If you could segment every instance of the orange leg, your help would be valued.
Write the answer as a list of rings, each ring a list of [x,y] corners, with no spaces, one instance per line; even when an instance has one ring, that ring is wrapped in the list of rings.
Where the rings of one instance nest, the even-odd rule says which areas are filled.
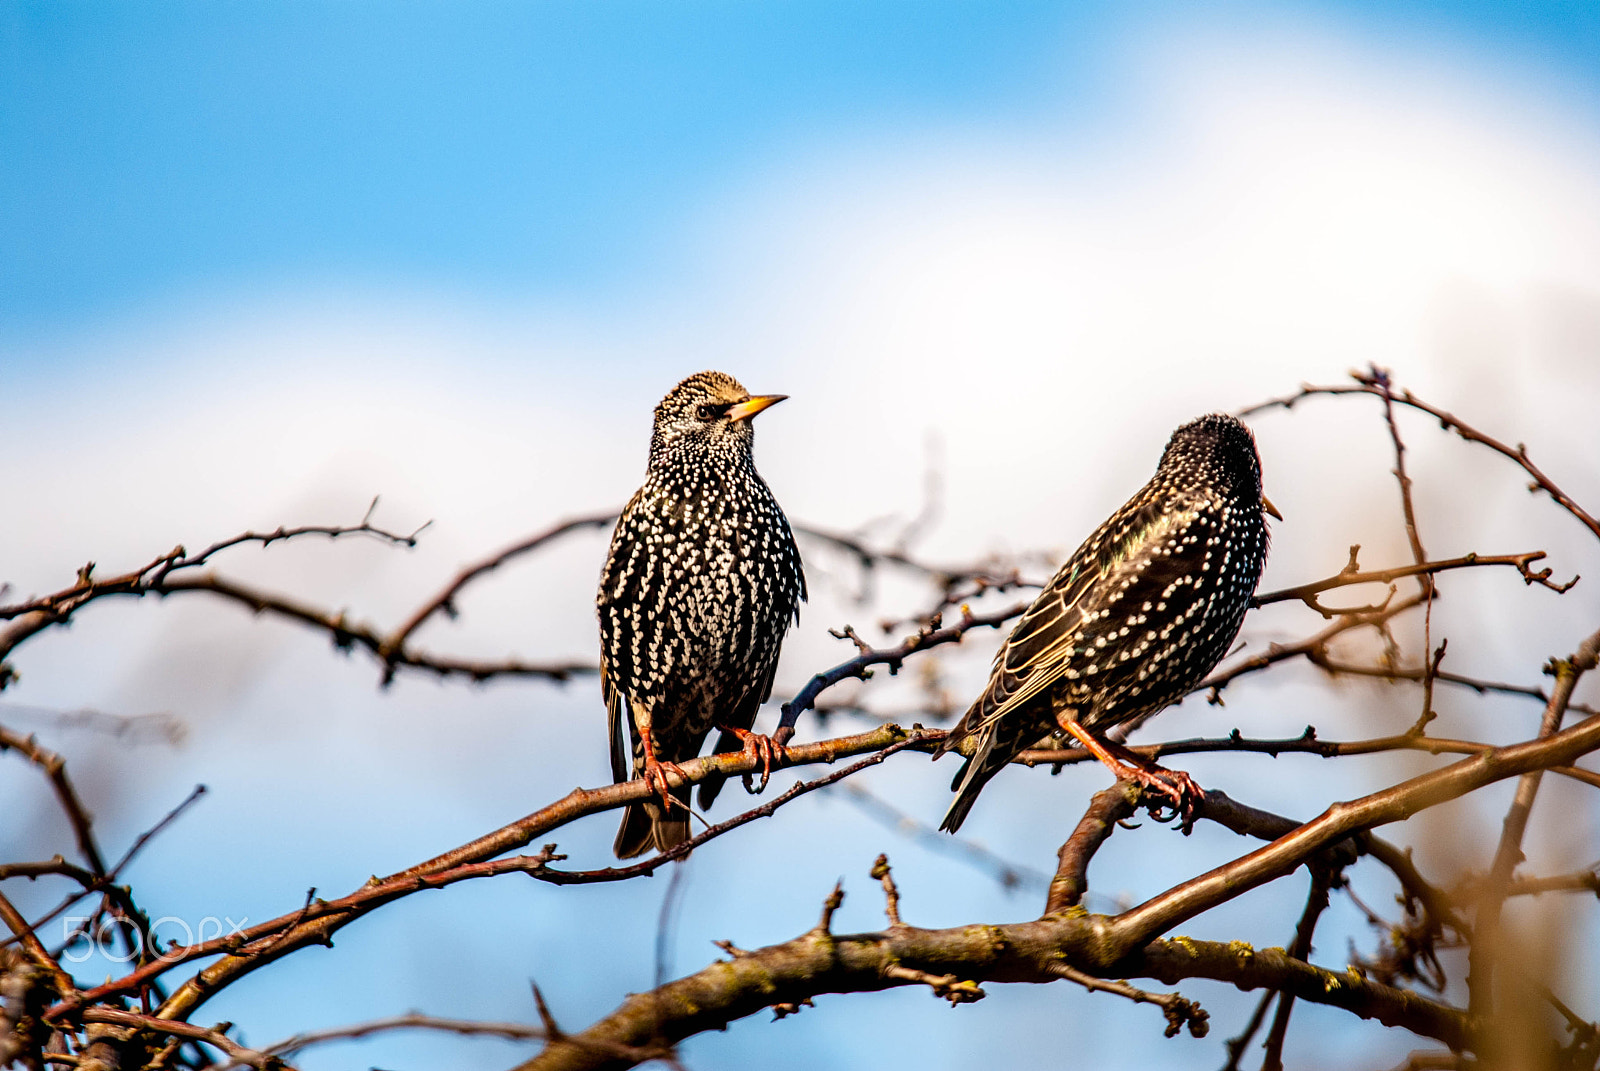
[[[657,760],[652,739],[648,726],[640,727],[640,735],[645,757],[644,769],[641,775],[646,784],[660,794],[664,808],[669,810],[674,806],[684,806],[687,810],[687,805],[670,795],[670,786],[667,775],[669,771],[678,775],[686,783],[688,779],[684,771],[674,762],[662,762]]]
[[[739,738],[743,745],[743,753],[760,759],[762,763],[762,776],[757,792],[764,791],[774,764],[781,764],[788,761],[788,749],[774,740],[770,736],[732,727],[718,726],[723,731]],[[749,788],[748,777],[744,787]]]
[[[1101,741],[1084,728],[1067,712],[1057,713],[1057,724],[1112,771],[1118,780],[1131,780],[1142,786],[1153,790],[1171,801],[1176,811],[1192,822],[1197,803],[1206,795],[1203,789],[1187,772],[1166,769],[1120,745]]]

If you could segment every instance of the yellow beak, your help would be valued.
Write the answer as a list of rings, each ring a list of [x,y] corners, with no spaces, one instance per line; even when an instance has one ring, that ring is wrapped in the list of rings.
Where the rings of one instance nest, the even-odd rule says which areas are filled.
[[[1262,505],[1263,509],[1267,514],[1280,521],[1283,521],[1283,516],[1270,500],[1263,493],[1262,500]]]
[[[732,421],[744,420],[752,417],[773,405],[786,399],[788,395],[775,394],[751,396],[731,407],[728,411],[728,418]]]

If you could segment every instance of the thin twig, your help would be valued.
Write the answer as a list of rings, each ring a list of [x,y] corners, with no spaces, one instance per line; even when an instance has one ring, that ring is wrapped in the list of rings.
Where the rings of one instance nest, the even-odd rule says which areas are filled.
[[[1310,886],[1306,902],[1289,951],[1294,958],[1309,962],[1314,933],[1321,916],[1329,904],[1329,890],[1339,879],[1339,871],[1335,868],[1323,865],[1312,865]],[[1282,1053],[1295,996],[1288,992],[1280,994],[1272,1023],[1264,1044],[1265,1052],[1261,1071],[1282,1071],[1283,1063]]]
[[[1426,413],[1438,420],[1445,430],[1454,432],[1464,440],[1484,445],[1519,465],[1533,479],[1528,490],[1544,492],[1600,539],[1600,521],[1581,507],[1546,475],[1530,458],[1525,445],[1519,444],[1514,448],[1468,425],[1450,413],[1424,402],[1407,390],[1398,395],[1390,395],[1392,400]],[[1352,372],[1358,386],[1313,386],[1305,383],[1295,394],[1266,401],[1242,410],[1239,415],[1246,416],[1272,408],[1290,409],[1300,400],[1315,396],[1334,396],[1348,394],[1368,394],[1382,399],[1385,393],[1366,374]]]
[[[86,1009],[81,1014],[85,1022],[113,1024],[205,1043],[225,1053],[232,1062],[268,1071],[294,1071],[278,1057],[240,1045],[220,1030],[201,1027],[184,1021],[137,1013],[114,1008],[95,1007]]]
[[[1064,964],[1057,964],[1052,970],[1061,978],[1072,981],[1092,992],[1106,992],[1121,996],[1136,1003],[1148,1003],[1161,1007],[1166,1019],[1165,1037],[1176,1037],[1185,1026],[1196,1039],[1207,1037],[1209,1030],[1209,1014],[1202,1009],[1199,1004],[1176,993],[1157,994],[1136,988],[1124,982],[1100,979]]]
[[[461,570],[453,580],[433,598],[423,604],[404,622],[380,642],[374,653],[385,666],[383,684],[391,683],[396,667],[405,663],[404,651],[406,643],[419,628],[434,615],[441,612],[451,617],[456,616],[455,600],[468,584],[514,559],[540,548],[564,535],[581,530],[603,528],[614,522],[620,511],[611,510],[602,513],[565,520],[505,548]]]
[[[844,680],[855,678],[869,679],[874,666],[886,665],[892,674],[897,672],[907,657],[916,652],[952,642],[958,643],[967,632],[980,627],[997,628],[1023,612],[1028,604],[1021,603],[989,614],[975,615],[964,607],[960,619],[955,625],[943,628],[941,616],[936,615],[916,632],[893,648],[876,649],[865,643],[847,627],[843,634],[855,643],[860,653],[854,658],[814,676],[791,701],[783,705],[780,725],[772,738],[783,745],[792,738],[797,719],[813,705],[822,692]]]
[[[1494,1007],[1492,981],[1495,960],[1498,954],[1500,910],[1514,869],[1522,860],[1521,844],[1533,803],[1540,786],[1543,770],[1535,768],[1523,774],[1504,820],[1500,839],[1487,876],[1476,902],[1475,937],[1469,961],[1470,1008],[1474,1014],[1488,1016]],[[1558,733],[1577,680],[1600,660],[1600,630],[1584,641],[1570,659],[1554,661],[1552,668],[1556,681],[1541,721],[1538,738],[1545,741]]]
[[[418,1012],[410,1012],[405,1014],[351,1025],[301,1033],[266,1047],[261,1052],[278,1057],[291,1056],[311,1046],[336,1041],[366,1038],[374,1034],[402,1030],[425,1030],[474,1036],[490,1036],[518,1040],[543,1040],[547,1035],[542,1028],[519,1023],[456,1019],[426,1015]],[[229,1063],[218,1070],[226,1071],[235,1064]]]

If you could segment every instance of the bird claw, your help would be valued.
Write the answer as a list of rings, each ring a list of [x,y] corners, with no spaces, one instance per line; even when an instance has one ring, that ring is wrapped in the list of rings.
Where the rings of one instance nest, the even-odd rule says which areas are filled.
[[[1199,803],[1205,799],[1205,790],[1186,772],[1153,765],[1149,768],[1128,765],[1119,775],[1160,796],[1163,800],[1152,802],[1151,815],[1159,821],[1168,821],[1175,816],[1182,819],[1182,830],[1186,833],[1190,832],[1199,814]],[[1171,805],[1173,813],[1168,816],[1158,815],[1157,809]]]
[[[676,762],[655,760],[652,756],[646,760],[641,776],[648,786],[661,797],[664,809],[670,811],[673,806],[681,806],[688,810],[687,804],[671,795],[668,772],[678,775],[687,784],[688,776]]]
[[[759,785],[753,790],[752,794],[763,792],[767,786],[773,765],[786,763],[789,758],[788,749],[768,735],[731,727],[718,727],[738,738],[743,744],[743,754],[755,758],[759,758],[762,763],[762,773]],[[750,792],[750,775],[746,774],[744,780],[746,790]]]

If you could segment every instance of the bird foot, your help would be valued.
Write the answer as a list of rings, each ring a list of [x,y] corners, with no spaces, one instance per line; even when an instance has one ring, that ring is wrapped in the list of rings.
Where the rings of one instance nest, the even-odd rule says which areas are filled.
[[[729,727],[719,727],[725,732],[737,737],[743,743],[743,754],[759,759],[762,763],[762,773],[759,785],[752,791],[750,787],[750,775],[745,775],[744,782],[747,791],[758,794],[766,789],[773,765],[787,762],[789,757],[788,749],[769,736],[747,730]]]
[[[687,804],[671,795],[668,772],[678,775],[687,784],[688,777],[684,770],[675,762],[667,761],[658,761],[651,756],[646,758],[641,777],[651,789],[660,795],[664,808],[669,811],[674,806],[680,806],[688,809]]]
[[[1134,781],[1143,789],[1153,792],[1171,805],[1175,815],[1181,817],[1183,832],[1189,832],[1198,816],[1199,804],[1205,797],[1205,790],[1185,771],[1168,769],[1152,763],[1148,766],[1123,765],[1118,771],[1119,779]]]

